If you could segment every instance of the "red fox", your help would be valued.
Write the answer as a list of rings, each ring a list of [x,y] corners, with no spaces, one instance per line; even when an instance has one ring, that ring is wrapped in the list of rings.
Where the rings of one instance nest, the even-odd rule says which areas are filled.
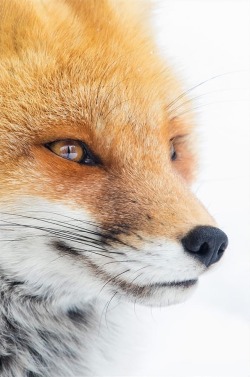
[[[181,84],[157,50],[148,19],[150,12],[145,2],[129,0],[1,0],[0,5],[0,275],[0,373],[2,377],[61,377],[97,375],[98,361],[105,353],[105,346],[101,349],[98,338],[101,308],[114,297],[121,302],[135,302],[147,305],[167,305],[184,300],[196,286],[199,276],[220,259],[227,245],[227,237],[215,224],[214,220],[190,190],[196,169],[196,154],[194,122],[191,109]],[[177,103],[181,103],[183,111],[179,115],[175,110]],[[108,330],[100,336],[108,336]]]

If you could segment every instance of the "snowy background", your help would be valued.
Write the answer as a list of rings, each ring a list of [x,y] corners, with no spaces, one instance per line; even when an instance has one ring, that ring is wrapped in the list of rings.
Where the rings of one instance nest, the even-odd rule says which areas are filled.
[[[201,279],[198,289],[191,299],[183,304],[166,308],[152,310],[136,308],[138,326],[147,329],[147,340],[143,347],[144,360],[139,362],[133,374],[138,376],[219,377],[250,377],[250,109],[250,98],[249,94],[250,84],[249,70],[250,66],[250,2],[245,0],[161,0],[156,18],[159,35],[159,42],[169,60],[185,80],[187,89],[205,81],[205,83],[189,93],[195,101],[200,138],[201,172],[194,190],[229,237],[230,244],[220,265]]]

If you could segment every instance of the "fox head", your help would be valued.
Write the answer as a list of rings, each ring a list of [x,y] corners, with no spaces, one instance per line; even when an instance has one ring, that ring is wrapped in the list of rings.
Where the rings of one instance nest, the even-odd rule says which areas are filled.
[[[46,298],[51,297],[61,305],[70,304],[113,295],[150,305],[160,305],[180,301],[193,289],[200,275],[212,264],[219,260],[227,244],[226,235],[215,226],[215,222],[190,189],[196,170],[194,123],[189,101],[176,77],[157,51],[145,15],[141,13],[139,5],[132,1],[102,0],[83,1],[77,0],[47,0],[40,2],[33,0],[3,0],[0,5],[0,152],[0,269],[8,281],[21,282],[26,292]]]

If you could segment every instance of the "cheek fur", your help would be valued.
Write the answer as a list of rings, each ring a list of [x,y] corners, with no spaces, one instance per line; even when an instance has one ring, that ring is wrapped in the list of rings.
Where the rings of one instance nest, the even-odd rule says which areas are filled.
[[[32,196],[67,205],[75,209],[84,209],[90,213],[97,223],[102,225],[109,233],[117,234],[125,243],[128,238],[137,247],[141,247],[143,238],[147,236],[156,237],[165,237],[175,240],[194,226],[201,224],[211,224],[213,221],[204,209],[191,193],[183,180],[176,175],[173,166],[162,170],[159,163],[155,168],[145,169],[153,163],[151,155],[145,159],[141,159],[137,167],[142,167],[137,171],[135,161],[133,168],[107,170],[97,166],[91,167],[78,164],[61,158],[42,147],[37,147],[32,150],[31,158],[23,158],[11,173],[11,179],[6,179],[5,190],[7,194],[11,187],[12,196]],[[184,165],[179,169],[185,169]],[[165,161],[169,160],[168,155]]]
[[[180,151],[179,153],[180,157],[175,161],[173,161],[173,168],[190,184],[194,181],[196,174],[197,166],[197,162],[195,156],[189,153],[185,153],[185,151]],[[178,149],[177,152],[178,154]]]

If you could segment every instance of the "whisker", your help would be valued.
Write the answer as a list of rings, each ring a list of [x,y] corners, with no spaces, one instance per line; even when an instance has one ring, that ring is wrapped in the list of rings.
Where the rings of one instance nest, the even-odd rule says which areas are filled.
[[[108,280],[103,286],[100,291],[98,295],[102,292],[105,287],[112,281],[113,281],[118,277],[130,271],[130,269],[128,269],[126,270],[121,273],[120,273],[113,277]]]
[[[122,54],[124,55],[121,55],[114,61],[107,66],[104,71],[100,79],[99,84],[97,88],[96,101],[96,105],[98,102],[99,96],[102,84],[104,80],[109,72],[109,70],[123,58],[128,55],[126,54]]]
[[[83,229],[79,227],[75,226],[69,226],[62,222],[56,220],[52,220],[54,221],[44,218],[37,218],[25,215],[18,214],[16,215],[13,214],[13,216],[15,216],[23,218],[30,219],[43,222],[50,224],[63,226],[63,227],[67,229],[71,229],[75,230],[79,229],[81,232],[84,231],[84,233],[92,234],[100,236],[99,235],[101,234],[92,230],[86,229],[85,228]]]
[[[235,72],[229,72],[225,73],[213,76],[210,78],[203,81],[198,84],[195,85],[181,94],[172,101],[166,106],[166,109],[170,109],[175,103],[184,97],[189,93],[193,91],[199,87],[211,81],[224,76],[227,75],[234,73]]]
[[[32,226],[25,224],[19,224],[11,222],[9,222],[5,220],[0,220],[6,223],[5,226],[11,226],[22,227],[30,229],[37,229],[58,237],[62,239],[72,241],[76,243],[82,244],[86,246],[93,246],[94,244],[95,249],[105,252],[109,254],[114,254],[123,255],[123,253],[105,250],[100,241],[98,244],[94,239],[92,239],[89,237],[77,237],[77,235],[71,234],[72,233],[62,231],[58,229],[48,228],[36,226]],[[2,225],[1,223],[0,226]]]
[[[97,228],[104,229],[106,229],[99,225],[94,222],[92,222],[88,220],[84,220],[72,217],[72,216],[65,215],[60,213],[54,212],[53,211],[29,210],[28,213],[41,213],[57,215],[58,216],[69,219],[75,222],[80,222],[80,223],[94,226]],[[2,212],[0,213],[7,214],[15,216],[21,216],[26,217],[26,215],[16,214],[4,213]],[[32,216],[31,218],[33,218]]]
[[[107,103],[110,96],[113,92],[115,88],[116,88],[120,85],[126,81],[131,79],[133,77],[127,77],[125,78],[117,83],[117,84],[112,87],[112,88],[108,93],[104,99],[101,105],[102,105],[98,113],[98,119],[101,116],[103,109]]]
[[[140,319],[136,311],[136,307],[137,299],[135,296],[134,303],[134,311],[135,317],[136,317],[139,322],[140,320]]]
[[[109,307],[112,301],[117,294],[119,292],[115,292],[115,293],[111,298],[106,306],[105,316],[105,320],[107,328],[108,328],[107,316],[108,310]]]
[[[117,293],[116,291],[114,294],[108,302],[106,302],[102,310],[100,318],[99,325],[98,335],[100,336],[100,333],[102,325],[102,321],[104,314],[105,313],[105,320],[107,328],[108,328],[106,317],[106,313],[105,312],[106,310],[107,307],[112,300],[115,296]]]
[[[130,284],[134,283],[135,280],[144,274],[145,273],[141,273],[137,275],[130,283]]]
[[[103,267],[109,264],[118,263],[130,263],[128,262],[133,263],[139,263],[139,261],[135,260],[115,260],[117,261],[108,262],[104,264],[103,263]]]
[[[55,220],[51,220],[44,218],[38,218],[25,215],[17,214],[16,216],[18,217],[30,219],[47,223],[49,224],[58,225],[63,228],[81,232],[80,233],[80,234],[74,232],[70,232],[70,235],[77,237],[77,240],[82,240],[83,235],[81,234],[84,233],[84,240],[88,240],[92,243],[94,243],[97,245],[103,245],[108,243],[105,241],[109,240],[114,241],[125,246],[129,246],[128,244],[119,239],[113,235],[107,234],[102,233],[108,230],[103,227],[97,226],[93,222],[93,226],[100,228],[101,232],[84,228],[82,228],[75,226],[76,225],[72,226],[67,225],[63,222]],[[99,240],[95,239],[92,238],[85,235],[86,233],[90,235],[92,235],[96,236],[100,238]],[[60,229],[58,231],[62,232],[64,231]],[[8,213],[4,213],[8,215],[10,215]],[[58,229],[54,229],[55,232]],[[16,215],[10,214],[14,216]],[[89,224],[88,222],[85,223]],[[2,214],[4,214],[3,211]],[[32,227],[35,228],[35,226]],[[45,229],[47,228],[42,228]]]
[[[202,98],[206,97],[211,94],[226,92],[228,92],[232,90],[233,89],[223,89],[219,90],[216,90],[201,94],[197,96],[190,98],[185,101],[180,103],[181,104],[177,104],[177,106],[170,110],[168,114],[170,115],[178,110],[178,109],[187,104],[192,103]]]
[[[107,258],[112,259],[114,258],[110,255],[104,254],[101,252],[96,251],[96,249],[93,250],[89,249],[75,248],[76,247],[72,248],[72,251],[74,251],[78,253],[78,255],[81,254],[85,254],[85,259],[86,257],[86,253],[89,253],[104,257]],[[68,245],[62,245],[62,246],[59,244],[60,245],[55,248],[60,251],[61,248],[64,251],[65,248],[67,252]],[[69,247],[69,252],[71,249],[71,247]]]
[[[130,101],[131,99],[132,98],[128,99],[127,99],[118,103],[112,108],[111,109],[111,110],[107,112],[109,113],[106,113],[104,118],[102,119],[105,120],[108,116],[108,115],[118,107],[123,104]]]
[[[235,100],[228,100],[212,102],[207,103],[196,106],[191,109],[181,112],[175,115],[175,117],[179,117],[185,114],[188,114],[201,109],[207,106],[215,105],[220,104],[233,103],[237,102],[236,98]],[[241,101],[243,100],[238,100]]]

